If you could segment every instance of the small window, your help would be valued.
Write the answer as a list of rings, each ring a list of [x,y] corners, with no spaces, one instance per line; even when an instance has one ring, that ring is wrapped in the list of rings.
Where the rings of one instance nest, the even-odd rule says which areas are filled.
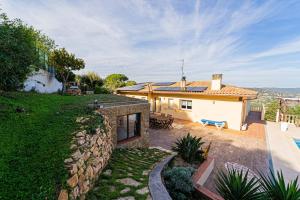
[[[174,99],[169,98],[168,101],[168,108],[171,109],[175,109],[175,106]]]
[[[192,101],[190,100],[181,100],[181,109],[192,110]]]

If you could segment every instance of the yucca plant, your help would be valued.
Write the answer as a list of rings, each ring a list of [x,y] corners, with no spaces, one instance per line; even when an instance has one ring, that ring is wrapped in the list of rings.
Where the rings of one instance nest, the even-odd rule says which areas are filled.
[[[187,135],[179,139],[175,142],[175,146],[172,149],[176,152],[177,152],[179,156],[181,156],[182,159],[189,163],[193,163],[195,161],[202,161],[203,159],[203,152],[201,149],[202,144],[204,144],[204,142],[200,141],[203,139],[200,137],[194,137],[190,135],[190,133],[187,134]]]
[[[298,177],[294,180],[288,183],[286,183],[283,176],[282,171],[278,172],[277,173],[277,178],[274,174],[270,169],[270,174],[268,175],[261,173],[260,174],[261,177],[260,182],[265,194],[265,199],[276,200],[300,200],[300,188],[298,184]]]
[[[219,194],[226,200],[257,200],[262,199],[263,195],[262,194],[259,190],[260,188],[259,181],[256,177],[252,177],[250,180],[248,177],[248,171],[244,172],[233,169],[227,169],[229,170],[225,171],[220,170],[217,175],[216,180],[216,187]]]

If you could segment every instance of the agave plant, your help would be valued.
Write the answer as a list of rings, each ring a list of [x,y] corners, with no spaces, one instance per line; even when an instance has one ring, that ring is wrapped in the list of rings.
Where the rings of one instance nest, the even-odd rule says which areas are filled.
[[[263,195],[260,191],[260,186],[259,181],[256,177],[248,178],[248,171],[245,172],[239,171],[235,169],[229,169],[225,172],[221,170],[220,170],[217,175],[216,180],[216,187],[219,194],[226,200],[256,200],[263,199]]]
[[[190,135],[190,133],[187,134],[187,135],[179,139],[175,142],[175,146],[172,149],[178,153],[181,157],[184,160],[189,163],[192,163],[197,160],[202,161],[203,159],[203,151],[200,149],[202,145],[204,142],[200,141],[203,139],[200,137],[194,137]]]
[[[270,174],[268,175],[261,173],[260,174],[261,177],[260,182],[265,194],[265,199],[280,200],[300,200],[300,188],[298,184],[297,185],[298,179],[298,177],[294,180],[288,183],[286,183],[283,176],[282,171],[278,172],[277,173],[277,178],[274,174],[270,169]]]

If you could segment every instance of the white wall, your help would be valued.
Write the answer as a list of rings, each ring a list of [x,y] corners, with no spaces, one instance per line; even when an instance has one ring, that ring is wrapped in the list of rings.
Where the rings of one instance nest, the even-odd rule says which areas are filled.
[[[202,119],[206,119],[218,121],[226,121],[229,129],[240,130],[241,128],[243,117],[242,118],[243,110],[243,101],[212,100],[186,97],[178,98],[176,97],[160,96],[161,100],[161,112],[172,115],[174,118],[192,121],[194,122],[198,121]],[[184,110],[180,109],[180,99],[187,100],[192,100],[192,110]],[[176,105],[176,109],[172,109],[168,108],[168,100],[169,98],[173,99]],[[125,95],[136,98],[141,98],[141,95]]]
[[[51,93],[56,92],[61,89],[62,89],[62,83],[61,83],[56,79],[54,75],[52,75],[48,72],[44,70],[41,69],[37,72],[35,72],[27,78],[27,79],[24,83],[24,91],[31,91],[32,89],[36,89],[34,90],[41,93]]]

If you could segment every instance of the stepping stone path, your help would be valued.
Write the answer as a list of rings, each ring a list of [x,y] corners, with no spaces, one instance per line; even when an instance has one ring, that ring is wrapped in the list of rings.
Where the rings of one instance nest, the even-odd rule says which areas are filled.
[[[138,190],[135,192],[141,195],[143,195],[149,193],[149,191],[148,187],[144,187],[144,188]]]
[[[147,176],[149,174],[150,170],[144,170],[142,174],[142,175]]]
[[[111,176],[112,172],[112,170],[108,169],[102,174],[109,176]]]
[[[116,191],[116,187],[115,186],[111,186],[110,189],[111,193],[112,192]]]
[[[141,183],[131,178],[125,178],[121,179],[118,179],[117,182],[119,182],[125,185],[137,187],[137,186],[141,185]]]
[[[130,187],[129,189],[128,187],[120,191],[120,194],[124,194],[130,191]]]
[[[132,196],[127,196],[129,197],[121,197],[116,200],[134,200],[136,199]]]

